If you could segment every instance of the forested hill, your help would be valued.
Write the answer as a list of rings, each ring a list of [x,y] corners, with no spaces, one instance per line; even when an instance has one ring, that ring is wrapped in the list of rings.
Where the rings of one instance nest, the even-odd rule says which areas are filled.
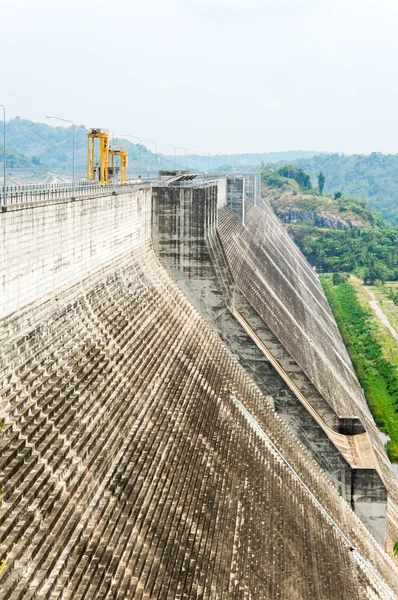
[[[25,155],[18,152],[11,148],[7,144],[6,148],[7,160],[7,166],[10,170],[12,168],[35,169],[42,166],[40,159],[37,156],[33,155],[30,157],[25,156]],[[0,164],[4,164],[2,162],[4,145],[0,143]]]
[[[355,198],[338,192],[334,194],[325,194],[322,189],[314,189],[309,174],[294,165],[286,165],[277,169],[262,169],[263,195],[269,201],[280,218],[286,223],[291,234],[311,264],[322,272],[352,272],[370,282],[392,280],[398,280],[398,227],[390,226],[369,206],[366,200]]]
[[[70,169],[71,163],[71,127],[57,126],[57,121],[48,121],[48,123],[38,123],[17,117],[7,122],[7,146],[11,153],[24,155],[30,159],[34,157],[39,160],[41,164],[51,169]],[[186,157],[184,150],[179,148],[177,158],[177,168],[185,168],[210,170],[235,168],[239,170],[251,170],[259,167],[261,163],[276,163],[280,161],[286,161],[291,162],[300,158],[312,158],[316,152],[302,151],[272,152],[260,154],[220,154],[216,155],[192,154],[189,150]],[[129,170],[138,170],[140,166],[140,160],[144,171],[149,165],[152,170],[156,168],[155,147],[153,143],[148,143],[143,140],[140,158],[140,145],[120,138],[115,138],[115,144],[129,147]],[[87,128],[83,125],[75,127],[75,154],[76,168],[83,171],[86,167],[87,147]],[[159,168],[172,168],[175,163],[175,157],[167,153],[174,152],[171,148],[158,142]],[[0,122],[0,137],[2,137],[3,127]],[[14,163],[10,166],[25,166]]]
[[[379,153],[365,155],[320,154],[310,158],[302,158],[295,160],[294,164],[302,168],[309,173],[315,182],[319,172],[323,172],[326,178],[325,185],[325,191],[332,192],[339,190],[348,195],[368,199],[370,206],[379,212],[387,222],[398,225],[398,155],[387,155]]]
[[[14,160],[13,156],[24,156],[28,162],[34,159],[33,164],[51,169],[64,169],[69,171],[71,167],[71,154],[72,136],[71,127],[54,126],[44,123],[37,123],[17,117],[7,122],[7,161],[9,168],[30,166]],[[75,163],[77,171],[86,169],[87,153],[87,128],[83,125],[75,126]],[[139,169],[140,165],[140,145],[126,140],[115,138],[115,145],[128,146],[130,168]],[[149,150],[146,146],[142,145],[141,159],[143,170],[149,165],[152,170],[156,168],[155,154]],[[165,166],[172,166],[172,161],[168,157]],[[0,163],[2,163],[2,154],[0,154]],[[0,123],[0,130],[2,133],[2,127]]]

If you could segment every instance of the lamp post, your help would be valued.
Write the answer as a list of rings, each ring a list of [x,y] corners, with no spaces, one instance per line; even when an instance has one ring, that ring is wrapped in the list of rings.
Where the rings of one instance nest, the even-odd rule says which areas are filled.
[[[187,148],[181,147],[177,147],[179,148],[183,150],[184,150],[185,155],[184,166],[184,170],[188,169],[187,168],[187,160],[186,162],[187,154]]]
[[[175,170],[177,170],[177,149],[178,147],[174,145],[162,142],[160,143],[165,146],[169,146],[174,148],[175,160]]]
[[[158,149],[157,142],[149,139],[146,139],[142,138],[143,141],[149,142],[155,144],[156,154],[156,167],[157,179],[158,177]]]
[[[139,136],[134,136],[130,134],[123,133],[122,135],[126,137],[128,137],[139,140],[140,148],[140,179],[142,179],[142,138],[138,137]]]
[[[45,118],[58,120],[72,124],[72,198],[75,198],[75,125],[73,121],[66,119],[58,117],[48,115],[47,114]]]
[[[4,129],[3,134],[3,145],[4,143],[3,152],[3,159],[4,179],[3,183],[4,189],[4,193],[3,206],[6,207],[7,205],[7,198],[6,177],[6,113],[5,106],[1,104],[0,105],[3,109],[3,125]]]
[[[188,149],[189,151],[193,153],[195,162],[194,161],[195,167],[195,173],[197,169],[197,151],[192,149]]]

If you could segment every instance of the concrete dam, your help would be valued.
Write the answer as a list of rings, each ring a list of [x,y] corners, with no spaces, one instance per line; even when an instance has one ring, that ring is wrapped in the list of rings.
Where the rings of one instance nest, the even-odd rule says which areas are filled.
[[[123,186],[74,198],[39,195],[27,201],[11,203],[0,215],[0,340],[0,441],[1,445],[0,518],[1,599],[101,600],[122,599],[384,600],[398,597],[398,570],[392,550],[398,538],[398,484],[318,279],[262,196],[258,174],[207,177],[178,171],[163,173],[154,185]]]

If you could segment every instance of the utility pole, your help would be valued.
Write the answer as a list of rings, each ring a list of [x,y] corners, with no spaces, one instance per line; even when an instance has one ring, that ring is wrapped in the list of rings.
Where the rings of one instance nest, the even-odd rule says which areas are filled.
[[[122,135],[126,137],[128,137],[139,140],[140,148],[140,178],[142,182],[142,138],[129,134],[123,133]]]
[[[72,198],[75,198],[75,125],[73,121],[66,119],[48,115],[47,114],[45,118],[52,119],[63,121],[72,124]]]
[[[161,142],[162,145],[172,147],[174,148],[175,161],[175,165],[174,167],[176,171],[177,169],[177,149],[178,147],[172,144],[168,144],[168,143]]]
[[[7,196],[6,175],[6,110],[4,105],[0,104],[0,105],[3,109],[3,124],[4,128],[3,135],[3,145],[4,143],[3,152],[3,159],[4,179],[3,184],[4,188],[4,192],[3,205],[5,208],[7,205]]]

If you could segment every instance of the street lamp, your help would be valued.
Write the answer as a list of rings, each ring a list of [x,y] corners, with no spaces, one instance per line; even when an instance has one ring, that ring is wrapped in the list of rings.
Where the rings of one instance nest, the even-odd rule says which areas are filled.
[[[142,138],[138,137],[139,136],[134,136],[130,134],[123,133],[122,135],[126,137],[128,137],[139,140],[140,148],[140,179],[142,179]]]
[[[167,146],[173,147],[175,151],[175,170],[177,170],[177,149],[178,147],[174,145],[161,142],[162,145]]]
[[[155,144],[156,152],[156,165],[157,179],[158,177],[158,149],[157,142],[149,139],[146,139],[142,138],[143,141],[149,142]]]
[[[72,124],[72,173],[73,177],[72,186],[72,198],[75,198],[75,125],[73,121],[66,119],[58,117],[48,115],[47,114],[45,118],[58,120]]]
[[[187,148],[181,147],[177,147],[179,148],[183,150],[184,150],[185,156],[184,166],[184,170],[188,169],[187,168],[187,160],[186,162],[187,154]]]
[[[194,154],[195,162],[195,173],[197,169],[197,152],[196,150],[188,149],[189,150]]]
[[[1,104],[0,105],[3,109],[3,124],[4,128],[3,135],[4,135],[3,140],[4,147],[3,148],[3,158],[4,178],[3,184],[4,188],[4,193],[3,206],[6,207],[7,205],[7,199],[6,178],[6,113],[5,106]]]

